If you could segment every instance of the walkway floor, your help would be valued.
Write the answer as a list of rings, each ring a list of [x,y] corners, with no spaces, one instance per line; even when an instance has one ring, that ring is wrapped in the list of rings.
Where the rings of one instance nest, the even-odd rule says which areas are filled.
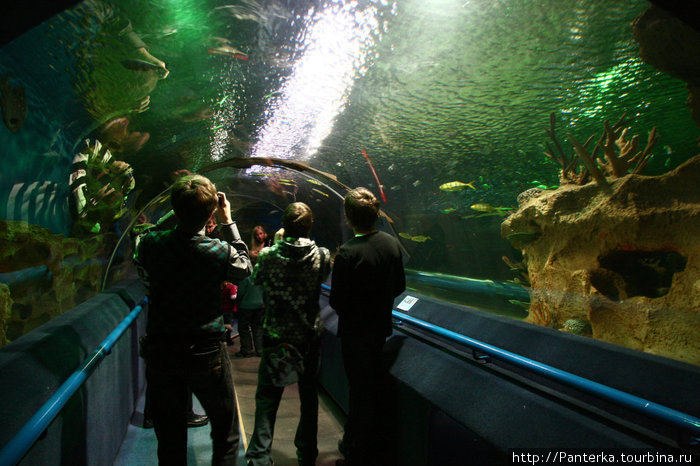
[[[241,422],[242,438],[239,465],[245,465],[244,450],[250,440],[254,425],[255,393],[257,382],[257,370],[260,359],[256,357],[239,359],[232,356],[239,350],[238,339],[236,345],[229,347],[232,363]],[[277,416],[272,454],[275,466],[297,466],[296,451],[293,442],[299,416],[298,388],[296,384],[286,387]],[[115,463],[116,466],[132,466],[136,464],[157,464],[156,448],[157,444],[153,429],[142,429],[144,400],[142,395]],[[318,441],[319,455],[316,466],[331,466],[341,456],[337,449],[337,443],[343,432],[344,415],[330,398],[321,392],[319,403],[319,424]],[[188,432],[188,465],[193,466],[211,465],[211,453],[210,426],[190,428]],[[195,396],[194,401],[194,411],[199,414],[204,412]]]

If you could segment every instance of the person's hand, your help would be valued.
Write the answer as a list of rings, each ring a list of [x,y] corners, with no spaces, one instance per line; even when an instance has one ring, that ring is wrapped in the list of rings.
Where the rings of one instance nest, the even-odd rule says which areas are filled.
[[[281,228],[275,233],[274,238],[274,242],[277,243],[278,241],[282,241],[282,240],[284,236],[284,228]]]
[[[230,207],[230,203],[227,199],[225,193],[221,192],[216,193],[218,194],[217,214],[223,224],[229,224],[233,223],[231,215]]]

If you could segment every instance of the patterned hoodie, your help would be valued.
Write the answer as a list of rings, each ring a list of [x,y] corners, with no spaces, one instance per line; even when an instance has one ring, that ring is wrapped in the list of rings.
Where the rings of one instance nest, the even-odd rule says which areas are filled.
[[[263,286],[266,308],[263,324],[263,331],[267,336],[296,345],[301,345],[308,341],[309,337],[322,335],[319,301],[321,283],[325,281],[330,271],[330,254],[326,248],[316,246],[315,242],[307,238],[295,238],[287,237],[272,246],[261,250],[253,274],[253,283]]]

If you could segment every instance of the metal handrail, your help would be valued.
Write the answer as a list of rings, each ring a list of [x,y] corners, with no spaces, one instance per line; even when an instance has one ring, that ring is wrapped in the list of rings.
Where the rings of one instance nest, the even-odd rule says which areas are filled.
[[[497,358],[540,375],[553,379],[583,391],[593,394],[687,430],[695,436],[690,443],[695,445],[700,439],[700,418],[696,417],[593,381],[490,345],[397,311],[393,311],[392,315],[402,323],[408,323],[432,333],[467,346],[472,349],[489,356]]]
[[[110,353],[113,346],[131,324],[139,315],[143,308],[142,304],[148,302],[146,297],[140,304],[134,307],[131,311],[100,345],[83,363],[79,369],[74,372],[34,415],[0,451],[0,466],[14,466],[19,462],[62,409],[104,358]]]
[[[391,315],[402,323],[407,323],[448,339],[464,345],[485,355],[497,358],[540,375],[553,379],[585,392],[593,394],[666,422],[691,432],[693,436],[688,443],[696,445],[700,443],[700,418],[679,411],[570,373],[482,342],[394,310]],[[323,289],[331,290],[330,286],[322,284]]]

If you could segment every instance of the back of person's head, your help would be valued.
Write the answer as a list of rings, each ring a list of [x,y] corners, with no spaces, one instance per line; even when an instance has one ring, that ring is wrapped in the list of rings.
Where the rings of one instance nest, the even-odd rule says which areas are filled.
[[[313,223],[313,216],[310,207],[302,202],[294,202],[285,209],[282,220],[282,226],[284,229],[284,235],[290,237],[298,238],[303,237],[309,237]]]
[[[380,203],[374,194],[366,188],[360,187],[352,190],[345,196],[344,205],[345,215],[350,226],[360,231],[368,231],[373,229],[375,224],[379,217]]]
[[[188,175],[180,178],[174,183],[171,194],[171,200],[174,212],[178,219],[180,228],[187,230],[199,230],[204,226],[217,207],[218,199],[216,188],[212,182],[207,178],[199,175]]]

